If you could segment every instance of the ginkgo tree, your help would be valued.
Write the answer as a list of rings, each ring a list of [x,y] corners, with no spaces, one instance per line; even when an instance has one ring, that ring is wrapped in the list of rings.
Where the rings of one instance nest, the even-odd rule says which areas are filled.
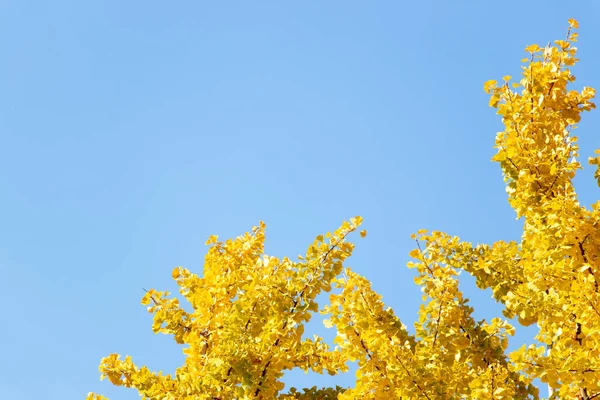
[[[579,203],[572,181],[579,168],[577,138],[573,133],[582,112],[593,109],[594,89],[570,90],[568,85],[575,80],[570,69],[576,62],[577,21],[570,19],[567,37],[545,47],[527,46],[521,80],[512,83],[509,75],[500,82],[488,81],[483,85],[506,128],[497,134],[494,161],[501,165],[510,204],[524,223],[521,241],[473,245],[442,232],[422,230],[412,236],[417,241],[408,266],[418,272],[414,282],[422,288],[423,302],[412,334],[371,287],[369,280],[343,265],[355,247],[348,238],[361,224],[360,216],[350,219],[333,232],[317,236],[304,255],[296,260],[268,256],[264,252],[265,227],[263,223],[238,238],[223,241],[210,236],[202,275],[198,275],[178,266],[171,274],[192,311],[185,311],[171,294],[150,289],[141,301],[153,315],[153,332],[169,334],[182,346],[186,362],[171,375],[152,371],[114,353],[101,360],[100,373],[114,385],[135,388],[144,399],[535,399],[540,395],[532,380],[539,379],[550,387],[553,399],[600,399],[600,226],[600,202],[587,208]],[[503,316],[524,325],[538,324],[537,343],[508,353],[508,338],[516,330],[506,319],[476,320],[457,283],[460,270],[475,276],[478,288],[491,288],[494,298],[503,305]],[[333,375],[347,371],[351,362],[358,363],[354,388],[286,389],[282,379],[285,371],[297,368]],[[317,336],[306,338],[303,328],[316,312],[326,315],[325,325],[337,331],[332,345]],[[320,293],[331,291],[328,304],[320,308],[316,301]],[[89,393],[87,400],[99,400],[105,397]],[[600,156],[589,160],[600,168]],[[600,185],[600,170],[595,171]]]

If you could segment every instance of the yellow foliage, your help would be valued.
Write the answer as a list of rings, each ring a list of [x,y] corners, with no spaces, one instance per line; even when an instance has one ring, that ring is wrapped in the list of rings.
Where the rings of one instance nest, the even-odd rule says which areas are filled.
[[[545,47],[529,45],[520,81],[510,84],[511,76],[483,85],[506,128],[495,137],[497,153],[492,159],[501,165],[510,204],[525,224],[521,241],[473,245],[441,232],[420,230],[412,236],[418,243],[408,266],[416,270],[415,283],[421,287],[423,299],[413,336],[373,289],[368,280],[343,265],[354,247],[346,238],[362,224],[360,216],[352,219],[333,232],[318,236],[298,261],[264,255],[265,224],[261,224],[239,238],[222,241],[211,235],[202,277],[178,266],[171,272],[182,296],[192,305],[192,312],[185,312],[170,293],[148,290],[141,301],[153,315],[153,332],[173,335],[176,342],[184,345],[185,362],[173,376],[135,365],[130,358],[113,354],[101,360],[100,374],[114,385],[134,388],[146,399],[538,399],[538,390],[530,383],[536,378],[548,384],[559,398],[600,398],[600,294],[597,281],[600,277],[600,202],[587,209],[579,203],[572,182],[579,165],[577,139],[572,133],[583,111],[594,109],[594,89],[569,90],[567,85],[575,80],[569,68],[577,62],[575,46],[577,22],[570,19],[567,37]],[[475,276],[479,288],[491,288],[495,299],[503,304],[505,318],[517,318],[521,325],[537,324],[539,345],[526,346],[506,355],[508,339],[516,329],[504,319],[474,321],[473,310],[457,285],[460,270]],[[283,372],[295,368],[334,375],[345,371],[351,361],[358,361],[355,387],[294,390],[284,393]],[[304,325],[316,311],[326,315],[325,327],[337,329],[333,349],[321,337],[303,338]],[[334,288],[328,305],[320,310],[315,297]],[[89,393],[87,400],[104,400],[102,396]],[[589,160],[600,168],[600,156]],[[595,174],[600,184],[600,170]]]
[[[555,395],[565,399],[579,398],[586,399],[600,396],[600,297],[597,281],[600,277],[600,237],[598,229],[600,213],[597,203],[590,210],[579,203],[572,182],[577,170],[581,168],[576,137],[572,133],[580,119],[581,112],[593,109],[594,88],[584,87],[581,91],[569,90],[567,85],[575,80],[569,68],[576,63],[576,48],[572,46],[577,37],[573,30],[579,25],[571,19],[567,38],[545,48],[533,44],[525,50],[531,54],[518,85],[522,90],[515,93],[508,84],[509,78],[500,87],[495,80],[486,82],[483,89],[491,95],[490,103],[502,117],[505,129],[496,136],[497,153],[492,160],[501,164],[510,204],[524,221],[524,230],[520,243],[500,241],[491,245],[473,246],[439,232],[425,233],[420,237],[437,260],[451,267],[464,270],[475,276],[479,287],[492,289],[495,298],[505,306],[504,315],[510,318],[517,317],[520,325],[538,324],[537,340],[545,345],[524,347],[510,354],[511,369],[522,373],[528,383],[537,378],[555,390]],[[590,163],[600,165],[600,158],[591,158]],[[600,171],[595,174],[600,184]]]

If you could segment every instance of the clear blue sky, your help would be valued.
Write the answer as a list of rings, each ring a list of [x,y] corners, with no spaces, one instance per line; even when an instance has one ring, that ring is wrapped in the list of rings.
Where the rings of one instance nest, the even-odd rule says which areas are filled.
[[[200,273],[208,235],[238,236],[263,219],[267,224],[267,252],[279,256],[300,254],[317,234],[333,229],[345,218],[362,214],[370,235],[359,243],[349,265],[368,277],[409,328],[414,321],[421,297],[405,264],[413,244],[408,235],[420,228],[440,229],[477,243],[520,238],[520,227],[507,203],[499,167],[490,162],[495,133],[502,128],[482,89],[483,81],[518,74],[524,46],[565,37],[568,18],[580,19],[580,65],[576,68],[577,84],[600,88],[600,5],[592,1],[566,3],[562,1],[276,2],[40,1],[0,0],[0,186],[0,287],[4,303],[0,333],[0,397],[8,399],[82,399],[89,390],[124,400],[139,398],[135,392],[98,381],[99,358],[113,352],[132,355],[138,363],[171,372],[183,359],[170,337],[152,335],[151,317],[139,303],[145,288],[175,290],[169,271],[180,264]],[[599,146],[599,112],[585,115],[579,131],[584,160]],[[299,387],[332,383],[351,384],[352,377],[320,378],[291,373],[286,381]],[[499,315],[488,294],[466,286],[481,318]],[[578,177],[578,188],[586,205],[599,197],[590,167]],[[512,342],[515,347],[531,335],[523,332]]]

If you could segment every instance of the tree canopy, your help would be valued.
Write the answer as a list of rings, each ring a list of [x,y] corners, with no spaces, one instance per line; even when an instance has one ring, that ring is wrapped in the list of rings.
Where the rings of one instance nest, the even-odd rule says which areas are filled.
[[[422,230],[412,236],[416,243],[408,266],[418,272],[414,282],[422,288],[422,302],[413,335],[372,288],[368,280],[343,264],[354,248],[349,235],[360,229],[361,217],[354,217],[332,232],[318,236],[298,260],[268,256],[264,252],[265,226],[263,222],[244,235],[224,241],[213,235],[206,243],[209,247],[201,276],[179,266],[171,273],[192,311],[187,312],[170,293],[149,289],[141,301],[153,315],[152,331],[171,335],[183,348],[185,363],[170,375],[135,365],[131,358],[112,354],[101,360],[100,373],[114,385],[134,388],[146,399],[428,399],[538,399],[540,391],[531,383],[536,378],[550,386],[553,398],[600,399],[600,251],[600,202],[587,208],[578,201],[572,179],[580,168],[577,139],[573,132],[583,112],[594,108],[592,88],[568,89],[575,79],[570,69],[576,62],[577,21],[570,20],[567,37],[544,46],[528,45],[520,80],[514,82],[510,76],[483,85],[505,127],[496,137],[494,162],[500,163],[510,204],[524,224],[521,240],[474,245],[442,232]],[[491,288],[494,298],[503,305],[503,315],[524,325],[538,324],[537,343],[508,352],[508,339],[516,330],[506,319],[474,320],[473,310],[458,286],[461,270],[472,275],[481,289]],[[356,386],[284,391],[284,371],[296,368],[334,375],[348,370],[348,363],[357,361]],[[337,330],[333,345],[319,337],[305,338],[304,326],[316,312],[327,316],[326,327]],[[331,291],[328,304],[321,308],[316,301],[318,294]],[[600,152],[588,161],[597,167],[595,175],[600,185]],[[90,393],[87,400],[99,400],[105,397]]]

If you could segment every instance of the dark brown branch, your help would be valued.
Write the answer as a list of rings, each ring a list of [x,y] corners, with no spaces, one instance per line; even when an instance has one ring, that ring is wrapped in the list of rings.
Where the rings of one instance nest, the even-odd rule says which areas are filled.
[[[434,336],[434,339],[432,343],[432,348],[435,348],[435,345],[438,337],[440,324],[443,306],[444,306],[444,302],[440,302],[439,310],[438,311],[438,315],[436,323],[436,328]],[[442,295],[445,294],[445,289],[444,291]]]

